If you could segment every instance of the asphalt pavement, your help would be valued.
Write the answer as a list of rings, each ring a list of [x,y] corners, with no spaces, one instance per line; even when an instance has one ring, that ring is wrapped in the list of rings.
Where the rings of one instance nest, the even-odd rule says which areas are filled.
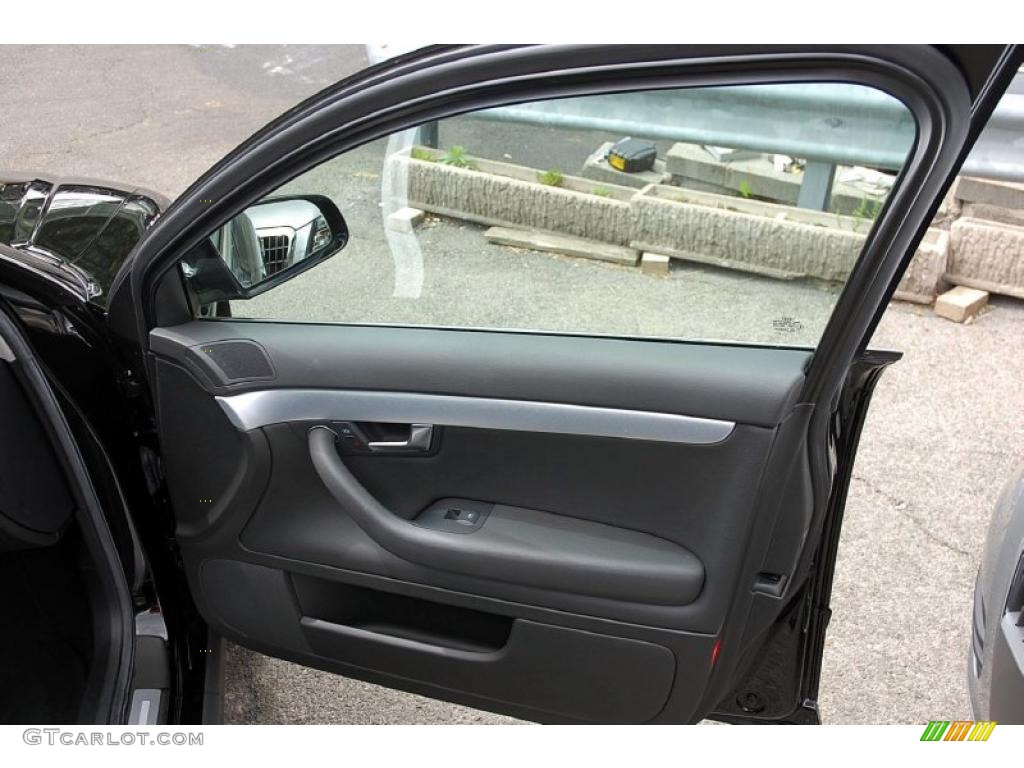
[[[989,310],[968,326],[937,319],[928,309],[894,302],[883,319],[872,346],[902,350],[905,357],[882,376],[862,437],[843,530],[821,686],[822,717],[829,723],[916,723],[969,718],[965,678],[973,581],[991,508],[1010,470],[1024,459],[1024,302],[995,298]],[[0,84],[5,116],[0,133],[0,167],[128,181],[175,196],[216,160],[276,115],[366,62],[361,46],[129,46],[39,47],[5,46],[0,47]],[[436,222],[423,238],[444,236],[460,259],[425,264],[425,273],[449,275],[450,282],[414,306],[393,301],[386,310],[411,323],[441,311],[445,295],[468,289],[489,297],[522,290],[518,303],[540,294],[539,307],[553,306],[542,296],[546,285],[577,281],[585,306],[602,307],[601,322],[623,323],[632,304],[638,333],[682,332],[679,327],[663,328],[659,313],[645,311],[641,302],[690,301],[713,292],[727,278],[711,270],[675,270],[651,298],[651,283],[631,274],[624,282],[615,266],[522,252],[501,267],[536,275],[525,287],[487,269],[497,253],[482,245],[479,229]],[[227,721],[260,723],[492,723],[512,720],[302,668],[233,647],[228,660]],[[294,311],[300,301],[323,312],[364,311],[392,279],[381,235],[348,261],[338,258],[267,296],[261,311],[278,314]],[[318,272],[321,285],[345,277],[361,298],[342,311],[316,290]],[[827,311],[828,294],[806,294],[802,311]],[[543,322],[570,322],[552,309]],[[346,191],[357,206],[360,192],[353,186]],[[514,155],[517,136],[506,139]],[[565,151],[583,152],[590,142]]]

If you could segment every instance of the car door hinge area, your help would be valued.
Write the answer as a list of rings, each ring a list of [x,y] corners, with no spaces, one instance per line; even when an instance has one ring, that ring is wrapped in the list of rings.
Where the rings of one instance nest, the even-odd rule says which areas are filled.
[[[805,585],[767,632],[766,638],[738,676],[740,682],[717,706],[710,718],[731,723],[791,723],[816,724],[820,723],[816,702],[801,695],[805,655],[809,649],[806,639],[813,614],[811,608],[811,594]]]
[[[126,398],[133,399],[140,397],[143,392],[143,385],[133,370],[121,368],[118,372],[116,382],[119,393]]]
[[[148,493],[152,496],[163,495],[165,486],[165,475],[160,455],[147,445],[139,445],[139,458]]]

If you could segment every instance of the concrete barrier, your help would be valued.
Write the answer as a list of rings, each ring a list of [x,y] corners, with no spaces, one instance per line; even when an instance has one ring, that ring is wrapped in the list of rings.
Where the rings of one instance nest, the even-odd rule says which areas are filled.
[[[852,218],[761,202],[652,184],[632,199],[637,213],[634,247],[701,263],[707,263],[783,279],[811,278],[840,282],[846,279],[863,246],[865,234],[856,230],[868,227],[864,222]]]
[[[752,198],[796,206],[803,180],[803,171],[790,173],[776,169],[770,158],[760,155],[753,157],[740,155],[740,159],[732,161],[718,161],[701,145],[686,143],[676,143],[667,151],[665,168],[672,177],[673,183],[681,187],[727,195],[738,196],[743,192]],[[835,183],[830,198],[831,210],[849,215],[863,205],[865,200],[878,201],[879,197],[866,194],[849,185]]]
[[[444,151],[416,147],[417,158],[404,151],[388,158],[387,162],[406,164],[408,205],[437,214],[487,225],[555,233],[781,279],[813,279],[843,283],[860,255],[871,220],[660,184],[650,184],[639,190],[563,174],[557,186],[540,183],[538,169],[467,156],[472,169],[443,164]],[[928,230],[896,292],[897,299],[930,304],[949,282],[1024,298],[1024,228],[972,219],[955,220],[950,234],[936,227]]]
[[[953,195],[960,203],[977,204],[999,208],[1020,210],[1024,209],[1024,184],[1020,184],[966,176],[961,176],[957,180],[953,189]]]
[[[969,218],[961,218],[952,223],[950,230],[950,253],[945,278],[951,283],[1024,299],[1024,228],[998,222]]]
[[[572,176],[562,176],[560,186],[544,185],[537,180],[537,170],[511,164],[468,157],[475,169],[462,168],[403,155],[390,156],[388,162],[408,163],[408,204],[437,214],[463,219],[490,226],[523,227],[586,238],[624,246],[630,242],[634,212],[629,201],[636,191]]]
[[[944,277],[946,271],[949,247],[949,236],[946,231],[930,227],[918,247],[914,257],[895,291],[895,299],[923,304],[931,304],[939,293],[945,290],[946,284]]]

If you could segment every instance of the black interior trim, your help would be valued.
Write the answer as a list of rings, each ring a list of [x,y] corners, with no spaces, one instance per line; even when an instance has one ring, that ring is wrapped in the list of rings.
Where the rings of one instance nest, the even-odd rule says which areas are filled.
[[[54,545],[70,524],[74,513],[74,502],[61,466],[45,431],[41,428],[40,415],[18,380],[14,362],[8,363],[0,360],[0,479],[0,551]]]
[[[670,721],[690,718],[695,692],[701,688],[708,671],[706,665],[679,665],[679,658],[709,658],[710,638],[674,633],[653,634],[629,625],[591,623],[586,628],[570,616],[524,617],[515,607],[492,604],[486,617],[477,605],[471,609],[488,628],[473,630],[469,648],[457,648],[459,629],[431,626],[425,635],[416,632],[420,619],[399,618],[411,611],[434,617],[455,616],[451,609],[467,597],[435,589],[429,597],[411,592],[418,586],[378,580],[351,593],[336,574],[300,575],[305,569],[285,570],[232,560],[208,559],[197,570],[196,593],[217,631],[237,642],[272,655],[387,686],[542,722],[645,722],[655,720],[671,708]],[[351,602],[388,603],[382,622]],[[260,600],[238,600],[238,595],[260,594]]]
[[[441,498],[477,499],[645,533],[689,550],[703,565],[705,578],[699,597],[686,605],[656,605],[536,587],[445,571],[397,557],[371,538],[327,489],[309,458],[308,430],[319,422],[284,423],[239,433],[194,376],[175,362],[158,362],[160,423],[180,539],[185,554],[270,562],[275,558],[423,583],[531,605],[659,627],[715,632],[737,581],[746,538],[755,515],[755,496],[776,430],[738,424],[727,440],[712,444],[683,444],[529,432],[443,427],[437,449],[425,455],[345,454],[346,468],[385,509],[408,522]],[[807,519],[806,498],[794,498],[786,504],[786,515]],[[453,366],[447,374],[457,383],[462,371]],[[629,407],[632,391],[622,392],[622,404]],[[380,359],[390,359],[390,350],[380,349]],[[604,363],[616,370],[616,359]]]
[[[802,350],[546,335],[359,326],[275,323],[242,323],[224,320],[199,320],[151,332],[149,341],[155,353],[182,363],[201,381],[209,395],[224,395],[268,389],[268,381],[225,382],[195,349],[242,336],[254,340],[266,351],[276,372],[273,388],[391,390],[572,404],[656,412],[766,426],[776,426],[795,403],[812,352]]]
[[[624,528],[539,511],[496,505],[481,528],[470,535],[459,536],[406,521],[384,508],[359,482],[345,466],[336,449],[336,433],[320,425],[309,431],[309,451],[318,475],[345,510],[381,546],[404,559],[441,570],[477,576],[510,583],[642,603],[685,605],[698,597],[704,580],[704,567],[692,553],[669,541]]]
[[[507,645],[514,620],[510,617],[389,592],[292,574],[292,583],[304,617],[303,622],[320,621],[417,643],[430,647],[472,653],[495,653]]]
[[[41,417],[41,426],[46,431],[65,476],[74,501],[75,519],[89,563],[79,571],[86,582],[90,601],[94,650],[77,715],[79,723],[115,724],[123,722],[127,714],[129,684],[134,654],[134,617],[129,589],[116,547],[89,473],[70,428],[41,366],[5,302],[0,302],[0,333],[13,353],[27,393],[32,399]]]

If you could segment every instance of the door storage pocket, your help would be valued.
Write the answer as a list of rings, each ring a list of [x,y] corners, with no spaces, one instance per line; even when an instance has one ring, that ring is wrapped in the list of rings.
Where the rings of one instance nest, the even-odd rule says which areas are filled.
[[[558,718],[607,722],[642,722],[655,717],[667,701],[675,671],[675,657],[668,649],[652,643],[506,617],[385,592],[292,575],[302,613],[301,630],[312,651],[320,656],[435,686],[451,689],[515,706],[544,711]]]
[[[293,574],[291,578],[303,614],[310,622],[314,619],[330,624],[430,647],[477,653],[494,652],[504,647],[509,638],[513,622],[512,618],[382,591]]]

